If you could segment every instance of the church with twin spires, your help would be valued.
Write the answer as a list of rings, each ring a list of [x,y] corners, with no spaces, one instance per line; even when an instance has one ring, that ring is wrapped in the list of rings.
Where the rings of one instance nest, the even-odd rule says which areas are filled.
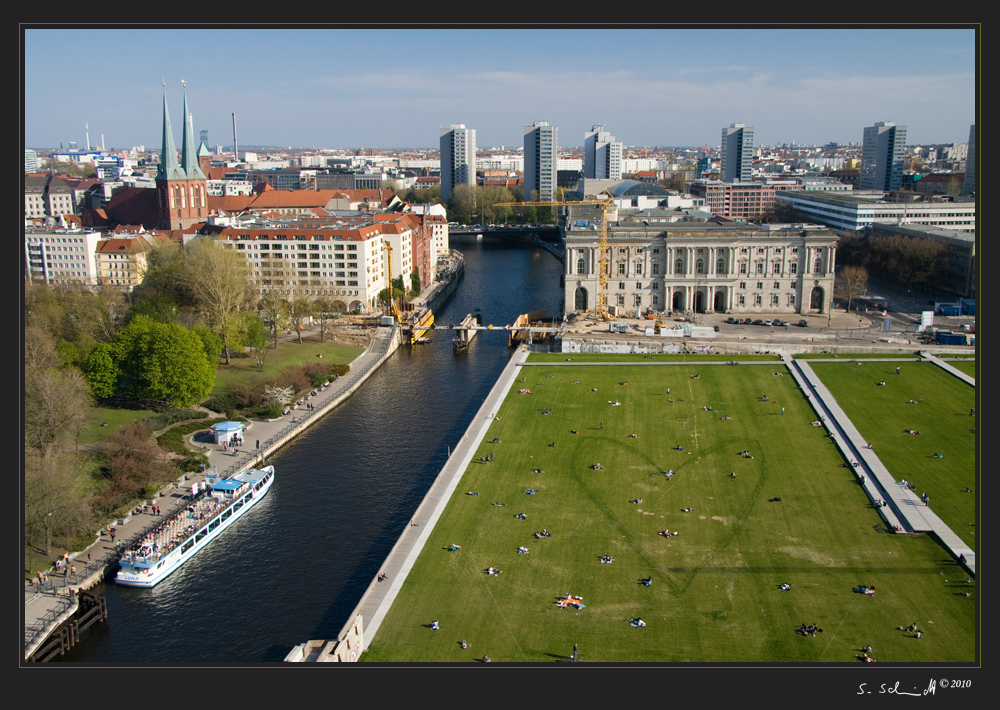
[[[205,221],[209,214],[206,182],[210,159],[206,151],[196,151],[185,87],[183,106],[182,150],[179,163],[172,130],[165,90],[163,97],[163,132],[161,157],[156,179],[158,229],[183,229],[197,223]]]

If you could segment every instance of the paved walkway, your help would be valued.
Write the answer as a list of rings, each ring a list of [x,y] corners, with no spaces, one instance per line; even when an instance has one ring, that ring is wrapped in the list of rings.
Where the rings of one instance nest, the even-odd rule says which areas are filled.
[[[454,450],[416,511],[409,527],[405,529],[387,557],[381,571],[389,576],[385,581],[372,581],[338,638],[343,638],[353,625],[356,617],[360,614],[364,622],[365,640],[370,641],[374,636],[457,486],[486,434],[511,386],[518,377],[519,369],[530,352],[523,345],[513,355],[459,443]]]
[[[841,452],[846,460],[859,463],[854,470],[867,494],[873,502],[879,499],[887,501],[889,505],[877,508],[890,528],[908,532],[922,532],[935,534],[956,559],[964,554],[966,567],[974,576],[976,571],[975,551],[970,548],[908,487],[897,481],[860,434],[830,392],[805,360],[795,359],[785,352],[783,359]]]
[[[204,473],[189,474],[163,490],[155,502],[162,510],[161,516],[140,510],[115,523],[116,539],[112,541],[109,534],[102,532],[94,544],[81,552],[71,554],[62,572],[50,571],[47,581],[42,584],[24,584],[24,658],[28,658],[56,628],[71,617],[77,609],[76,590],[93,587],[113,570],[118,561],[117,542],[124,548],[187,504],[191,486],[204,480]],[[274,421],[253,421],[244,434],[244,440],[248,445],[233,451],[223,451],[221,446],[204,445],[211,467],[224,476],[255,466],[339,404],[358,388],[395,348],[397,329],[378,328],[368,348],[351,363],[349,373],[335,381],[284,417]],[[260,440],[260,451],[253,445]],[[312,404],[311,410],[303,404]]]
[[[976,386],[976,382],[975,378],[963,372],[936,356],[928,352],[922,352],[921,355],[924,359],[937,365],[946,371],[964,381],[974,387]]]

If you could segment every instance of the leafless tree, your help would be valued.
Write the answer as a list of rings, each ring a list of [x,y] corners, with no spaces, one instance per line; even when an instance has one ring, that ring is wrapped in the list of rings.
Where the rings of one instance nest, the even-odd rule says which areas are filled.
[[[862,266],[846,265],[841,268],[835,280],[835,295],[847,301],[846,311],[850,311],[852,300],[863,295],[867,291],[868,271]]]

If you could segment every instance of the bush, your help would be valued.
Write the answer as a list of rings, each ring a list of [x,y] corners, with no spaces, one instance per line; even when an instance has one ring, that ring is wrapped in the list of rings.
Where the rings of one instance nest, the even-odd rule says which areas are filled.
[[[279,387],[290,387],[294,392],[298,393],[311,388],[310,378],[303,372],[304,368],[289,368],[280,374],[275,383]]]
[[[345,363],[340,364],[336,364],[331,367],[331,374],[336,376],[341,377],[347,374],[350,370],[350,365]]]
[[[227,393],[218,395],[211,398],[204,403],[204,406],[209,409],[216,412],[223,412],[236,407],[236,399],[235,395]]]
[[[158,415],[142,420],[144,426],[146,426],[152,431],[160,430],[177,423],[192,420],[200,420],[206,418],[207,415],[203,412],[192,409],[173,409]]]
[[[278,404],[259,407],[256,411],[257,416],[264,419],[276,419],[282,416],[284,409],[282,405]]]

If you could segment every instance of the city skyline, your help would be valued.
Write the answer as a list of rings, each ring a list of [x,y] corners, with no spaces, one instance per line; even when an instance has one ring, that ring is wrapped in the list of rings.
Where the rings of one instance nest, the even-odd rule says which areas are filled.
[[[864,128],[885,120],[908,126],[907,144],[963,143],[976,119],[976,31],[969,28],[867,29],[424,29],[118,29],[24,29],[23,132],[26,148],[57,148],[74,140],[83,148],[88,124],[91,145],[159,147],[164,89],[171,106],[181,106],[184,79],[196,131],[207,130],[212,144],[232,145],[232,113],[236,113],[239,144],[301,148],[436,148],[440,130],[458,122],[476,130],[478,147],[520,147],[523,127],[541,119],[559,128],[563,147],[581,147],[592,125],[603,124],[626,146],[717,146],[721,128],[739,122],[755,128],[755,145],[861,143]],[[81,82],[77,72],[66,72],[65,47],[99,41],[104,51],[97,60],[110,64],[105,83]],[[612,70],[606,62],[580,67],[593,48],[617,47],[620,60]]]

